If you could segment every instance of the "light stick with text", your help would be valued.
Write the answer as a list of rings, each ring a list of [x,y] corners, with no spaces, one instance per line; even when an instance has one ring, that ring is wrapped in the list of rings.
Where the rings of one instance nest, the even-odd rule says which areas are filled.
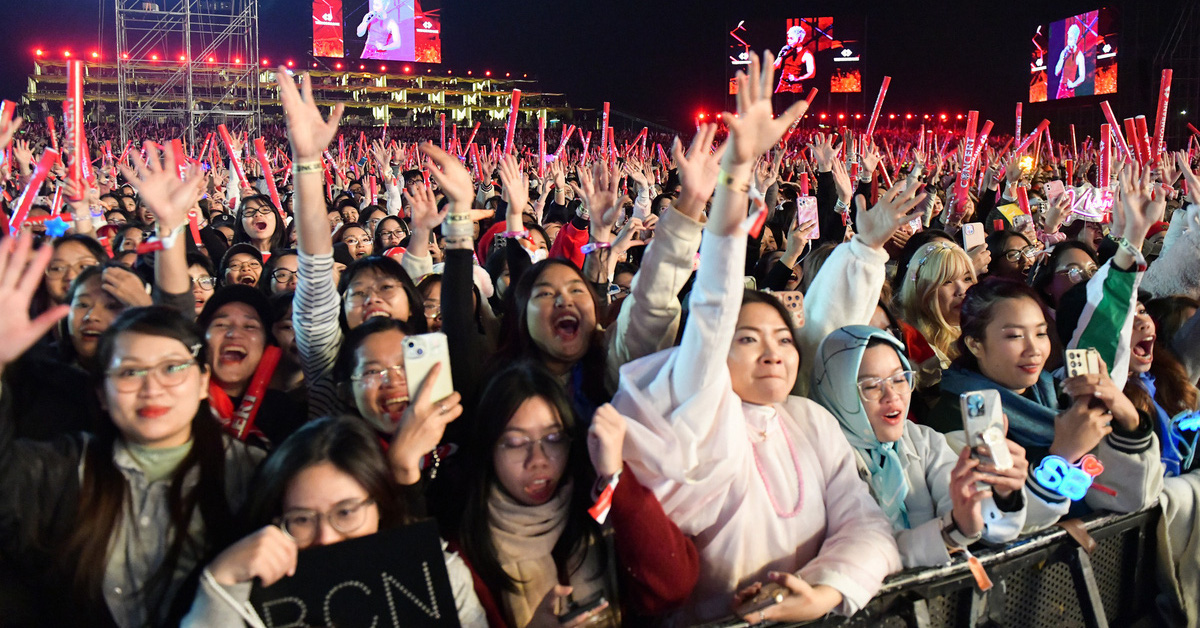
[[[511,102],[509,116],[506,127],[506,133],[504,147],[504,154],[509,154],[512,149],[514,135],[519,114],[519,105],[521,94],[521,89],[513,89],[511,98]]]
[[[1159,153],[1166,151],[1165,142],[1165,131],[1173,71],[1169,69],[1164,69],[1161,74],[1159,95],[1154,140],[1150,145],[1150,157],[1151,161],[1157,160]]]

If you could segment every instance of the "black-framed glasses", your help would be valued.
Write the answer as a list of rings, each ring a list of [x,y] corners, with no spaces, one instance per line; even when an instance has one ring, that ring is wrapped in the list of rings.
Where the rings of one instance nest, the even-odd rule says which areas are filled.
[[[308,547],[319,537],[321,520],[328,521],[332,528],[343,535],[351,534],[361,528],[366,523],[367,507],[375,503],[375,499],[368,498],[360,500],[345,500],[337,504],[329,511],[324,513],[309,509],[294,509],[283,514],[277,521],[278,526],[301,547]]]
[[[230,271],[245,272],[259,271],[262,269],[262,265],[256,261],[248,261],[237,264],[230,264],[226,269]]]
[[[504,462],[512,464],[520,464],[527,460],[532,451],[533,446],[537,444],[545,457],[552,460],[561,460],[568,453],[571,440],[570,436],[564,431],[556,431],[537,439],[533,439],[526,435],[513,434],[501,438],[497,445],[497,456]]]
[[[856,383],[861,396],[864,400],[873,402],[881,400],[887,387],[899,394],[905,394],[911,391],[913,382],[914,372],[910,370],[898,372],[886,377],[861,379]]]
[[[254,217],[260,215],[268,215],[274,213],[274,209],[270,207],[266,206],[252,207],[254,206],[247,206],[242,209],[244,217]]]
[[[287,283],[293,280],[297,276],[297,271],[292,271],[294,270],[280,268],[272,271],[271,275],[272,279],[279,283]]]
[[[64,262],[55,262],[50,264],[45,271],[45,276],[53,278],[58,278],[63,276],[73,270],[77,275],[87,269],[98,265],[98,262],[94,260],[82,260],[73,264],[68,264]]]
[[[400,229],[389,231],[383,231],[378,235],[382,238],[385,237],[394,238],[398,240],[403,239],[407,234],[404,230]]]
[[[191,278],[191,283],[193,286],[197,286],[204,290],[214,290],[217,283],[217,279],[210,276],[206,276],[204,277],[195,277]]]

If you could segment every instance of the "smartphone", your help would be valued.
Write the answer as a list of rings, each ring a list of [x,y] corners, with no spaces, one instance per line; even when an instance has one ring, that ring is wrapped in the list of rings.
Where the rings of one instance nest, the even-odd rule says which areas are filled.
[[[922,217],[917,217],[909,221],[908,225],[909,229],[912,233],[916,233],[920,231],[924,228],[923,219]]]
[[[757,290],[757,281],[755,277],[747,275],[748,276],[744,276],[743,281],[744,288],[748,290]]]
[[[967,446],[972,449],[972,456],[1000,470],[1011,468],[1013,464],[1005,439],[1005,429],[1000,396],[996,389],[963,392],[960,396],[960,402],[965,436]],[[977,449],[981,445],[987,448],[988,455],[980,454]]]
[[[1065,188],[1063,182],[1059,180],[1051,180],[1044,185],[1047,201],[1052,202],[1060,196],[1065,194]]]
[[[979,222],[963,223],[962,228],[963,249],[969,251],[977,246],[985,244],[986,235],[983,224]]]
[[[1066,371],[1068,377],[1074,377],[1079,375],[1096,374],[1100,373],[1099,356],[1098,351],[1092,347],[1087,349],[1072,349],[1066,351]]]
[[[751,615],[783,601],[788,591],[783,586],[773,582],[769,582],[763,585],[759,593],[734,609],[735,614],[740,617]]]
[[[804,310],[804,294],[799,291],[778,291],[772,293],[784,306],[792,314],[794,326],[798,328],[803,326],[805,321]]]
[[[451,395],[453,390],[447,339],[446,335],[440,332],[406,336],[403,343],[405,373],[410,398],[414,398],[435,364],[442,364],[441,369],[428,397],[432,401],[439,401]]]
[[[820,233],[816,198],[811,196],[801,196],[797,198],[797,207],[795,228],[799,228],[799,226],[808,222],[816,221],[817,226],[808,236],[809,240],[820,239]]]
[[[583,602],[578,603],[573,600],[571,600],[563,611],[558,617],[560,624],[568,624],[579,617],[596,609],[607,602],[601,591],[591,598]]]

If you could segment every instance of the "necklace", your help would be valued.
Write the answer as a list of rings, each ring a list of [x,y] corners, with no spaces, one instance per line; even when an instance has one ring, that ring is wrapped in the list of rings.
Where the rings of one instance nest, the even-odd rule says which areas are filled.
[[[792,441],[786,429],[780,424],[780,428],[792,459],[798,483],[798,496],[794,508],[789,512],[785,512],[779,505],[768,481],[756,448],[752,442],[751,447],[757,471],[762,481],[772,506],[777,515],[785,519],[794,517],[800,512],[803,502],[803,482],[800,470],[800,463]],[[766,430],[762,432],[765,438]]]

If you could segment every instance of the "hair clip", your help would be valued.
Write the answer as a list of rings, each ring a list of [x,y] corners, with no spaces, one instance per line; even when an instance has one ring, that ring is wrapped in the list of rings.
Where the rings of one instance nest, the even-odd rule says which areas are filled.
[[[930,255],[937,251],[949,250],[953,249],[953,245],[945,242],[937,241],[939,242],[931,242],[926,244],[923,251],[924,255],[920,259],[915,267],[910,267],[911,281],[916,282],[920,270],[927,261]]]

